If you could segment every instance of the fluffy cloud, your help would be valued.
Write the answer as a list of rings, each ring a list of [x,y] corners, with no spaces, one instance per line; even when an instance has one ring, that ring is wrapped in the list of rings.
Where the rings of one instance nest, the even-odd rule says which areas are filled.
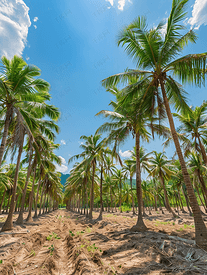
[[[132,154],[130,150],[129,150],[122,152],[122,150],[119,151],[120,156],[124,158],[128,158],[131,157]]]
[[[28,29],[31,24],[30,18],[28,13],[29,9],[23,0],[1,0],[0,3],[0,46],[1,44],[0,51],[0,58],[3,54],[8,58],[12,58],[14,54],[21,55],[25,47],[27,41]]]
[[[119,10],[123,11],[126,4],[126,2],[132,3],[132,1],[130,0],[118,0],[118,3],[117,0],[116,1],[117,3],[118,5],[117,6]],[[116,2],[113,0],[105,0],[111,4],[111,6],[114,6],[114,2]]]
[[[196,0],[193,6],[192,15],[192,16],[188,21],[189,24],[193,27],[195,27],[195,29],[199,29],[199,28],[202,24],[207,25],[207,0]]]
[[[61,160],[62,164],[60,165],[56,165],[56,170],[57,172],[66,173],[68,170],[68,166],[65,165],[67,164],[65,159],[63,157],[59,156],[59,157]]]
[[[61,144],[63,145],[67,145],[66,144],[65,140],[61,140]]]

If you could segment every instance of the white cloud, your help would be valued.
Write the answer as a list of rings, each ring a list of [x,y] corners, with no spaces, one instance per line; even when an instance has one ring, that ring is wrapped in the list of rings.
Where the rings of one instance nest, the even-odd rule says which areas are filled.
[[[125,0],[119,0],[118,3],[119,4],[118,8],[119,10],[123,10],[123,9],[125,5]]]
[[[35,25],[33,25],[36,30],[37,28],[37,26]]]
[[[63,145],[67,145],[66,144],[65,140],[61,140],[61,144]]]
[[[111,4],[112,7],[114,4],[114,0],[105,0]]]
[[[61,156],[58,157],[61,159],[62,164],[66,164],[66,162],[65,158],[64,158]]]
[[[33,21],[36,22],[39,20],[38,17],[34,17]]]
[[[128,158],[131,157],[132,154],[130,150],[129,150],[122,152],[122,150],[119,151],[120,156],[124,158]]]
[[[116,2],[116,6],[117,6],[119,10],[123,11],[126,4],[126,2],[131,3],[132,5],[132,1],[130,0],[105,0],[105,1],[110,3],[112,5],[110,6],[115,6],[115,2]],[[108,7],[109,9],[112,7]]]
[[[161,30],[161,33],[163,37],[164,37],[167,31],[167,28],[168,18],[164,18],[163,21],[166,22]]]
[[[207,0],[196,0],[193,6],[192,15],[192,16],[188,21],[189,24],[196,29],[200,29],[199,28],[203,23],[203,25],[207,25]]]
[[[62,165],[56,165],[56,170],[57,172],[66,173],[68,170],[68,166],[64,165],[67,164],[65,159],[61,156],[58,157],[60,158],[62,163],[60,164]]]
[[[0,58],[3,54],[8,58],[12,58],[14,54],[21,55],[25,47],[27,41],[28,29],[31,25],[29,14],[29,9],[23,0],[1,0],[0,3],[0,46],[1,44],[0,51]]]

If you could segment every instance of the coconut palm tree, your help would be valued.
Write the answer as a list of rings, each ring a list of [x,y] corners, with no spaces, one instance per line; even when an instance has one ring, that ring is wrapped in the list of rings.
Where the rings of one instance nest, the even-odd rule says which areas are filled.
[[[163,112],[160,113],[158,117],[151,118],[151,112],[144,112],[141,105],[137,106],[133,104],[120,104],[120,98],[121,92],[116,87],[112,88],[109,88],[109,91],[116,96],[117,102],[111,101],[110,105],[111,104],[115,110],[114,112],[110,111],[101,111],[96,115],[103,115],[110,118],[111,122],[107,122],[98,128],[97,132],[109,132],[109,135],[107,139],[107,143],[114,142],[114,151],[118,145],[124,142],[131,132],[133,137],[135,137],[136,159],[136,187],[138,203],[138,210],[139,208],[137,224],[133,228],[133,230],[141,230],[143,231],[147,229],[143,221],[142,216],[142,199],[141,178],[140,155],[140,139],[144,140],[149,142],[150,138],[150,130],[154,136],[154,132],[155,133],[166,135],[165,128],[160,122],[164,116]],[[134,78],[129,81],[133,82]],[[142,115],[139,114],[142,113]]]
[[[196,35],[193,29],[184,34],[180,32],[185,28],[182,22],[186,16],[186,6],[189,0],[173,0],[171,12],[168,19],[166,31],[163,38],[164,21],[156,27],[149,30],[147,28],[146,19],[143,17],[139,17],[121,32],[118,41],[118,45],[124,46],[127,52],[132,58],[136,60],[138,69],[132,70],[127,70],[126,72],[114,75],[103,80],[104,87],[111,87],[121,81],[126,81],[129,76],[137,76],[138,81],[134,84],[128,86],[123,93],[123,101],[128,101],[132,102],[133,97],[137,95],[137,91],[143,95],[140,104],[147,106],[152,109],[152,104],[160,99],[163,100],[177,154],[180,162],[185,184],[187,189],[194,217],[196,236],[196,244],[203,246],[207,246],[207,230],[202,218],[200,210],[187,169],[181,149],[170,108],[169,99],[177,111],[181,109],[184,111],[189,109],[186,103],[186,94],[181,85],[176,81],[175,77],[180,80],[182,84],[190,83],[198,85],[202,85],[205,81],[205,70],[207,53],[197,54],[191,54],[175,59],[181,52],[186,45],[190,42],[194,43],[196,40]]]
[[[92,168],[92,178],[90,194],[90,206],[89,219],[92,219],[92,215],[94,200],[94,184],[96,168],[98,158],[99,154],[103,147],[105,141],[103,140],[100,141],[101,135],[99,134],[95,134],[94,136],[92,135],[88,137],[86,136],[81,136],[80,139],[84,140],[86,144],[83,144],[80,146],[84,151],[80,154],[74,156],[69,159],[68,163],[76,159],[83,158],[82,162],[78,165],[81,166],[85,166],[87,171],[91,166]]]
[[[28,114],[25,110],[25,105],[21,102],[27,102],[27,104],[41,103],[45,101],[50,99],[49,90],[49,83],[37,77],[41,76],[41,72],[39,68],[33,65],[32,66],[28,65],[21,57],[15,56],[10,60],[4,56],[1,60],[2,61],[3,69],[0,76],[0,103],[2,110],[5,114],[4,127],[0,149],[0,166],[1,166],[7,138],[10,125],[15,114],[17,114],[24,122],[27,127],[29,127],[31,123],[31,119],[28,119]]]

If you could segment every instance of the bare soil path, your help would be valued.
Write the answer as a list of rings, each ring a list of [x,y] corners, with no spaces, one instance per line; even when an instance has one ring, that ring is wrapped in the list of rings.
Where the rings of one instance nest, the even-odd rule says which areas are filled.
[[[151,216],[145,217],[145,222],[149,230],[146,232],[131,232],[130,229],[135,223],[137,217],[132,215],[132,213],[110,213],[104,212],[103,217],[103,221],[95,222],[95,218],[98,218],[98,213],[94,212],[94,219],[92,222],[86,219],[83,215],[65,210],[58,210],[44,215],[32,223],[14,227],[13,234],[0,234],[0,275],[11,275],[50,274],[55,275],[90,274],[183,274],[207,274],[207,253],[194,245],[194,235],[193,218],[184,213],[177,219],[173,219],[170,214],[163,215],[158,212],[154,212]]]

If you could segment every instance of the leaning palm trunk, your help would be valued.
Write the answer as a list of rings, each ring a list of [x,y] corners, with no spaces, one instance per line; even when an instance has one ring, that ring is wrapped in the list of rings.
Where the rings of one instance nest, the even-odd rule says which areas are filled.
[[[45,190],[45,181],[44,181],[41,194],[40,204],[39,213],[39,217],[41,214],[41,212],[42,208],[41,210],[42,206],[42,201]]]
[[[1,211],[4,200],[6,192],[6,188],[5,188],[1,202],[0,207],[0,213],[1,215]]]
[[[47,195],[45,191],[45,193],[43,202],[43,206],[42,209],[43,207],[43,212],[42,212],[44,215],[45,211],[45,207],[46,199],[46,195]]]
[[[41,178],[40,177],[37,188],[37,192],[35,202],[35,213],[33,217],[33,219],[38,217],[37,214],[37,207],[39,192],[39,190],[41,182]]]
[[[98,220],[102,220],[102,216],[103,202],[102,193],[102,189],[103,175],[103,168],[101,165],[101,171],[100,186],[100,213],[98,219]]]
[[[131,192],[132,204],[133,212],[133,216],[135,214],[134,203],[133,193],[132,186],[132,176],[130,176],[130,182]]]
[[[35,164],[33,179],[32,190],[30,194],[29,204],[29,208],[28,215],[26,219],[27,222],[31,222],[33,221],[32,216],[32,207],[33,201],[34,191],[34,187],[36,176],[36,166]]]
[[[85,184],[85,194],[86,208],[86,217],[88,217],[88,193],[87,188],[88,180],[87,182],[87,177],[86,175]]]
[[[122,205],[121,207],[122,203],[122,184],[120,181],[119,185],[120,193],[119,197],[120,195],[119,199],[119,203],[120,211],[122,214]]]
[[[89,219],[92,219],[92,215],[94,200],[94,186],[95,172],[96,166],[94,160],[93,162],[93,171],[92,182],[91,186],[90,199],[90,206]]]
[[[199,205],[198,204],[189,175],[187,169],[183,156],[180,146],[177,134],[175,128],[169,104],[166,94],[164,86],[163,80],[160,81],[164,103],[166,110],[170,126],[171,132],[174,142],[176,149],[177,154],[180,162],[182,172],[187,191],[190,201],[190,203],[192,210],[194,218],[195,228],[195,236],[196,244],[203,247],[207,247],[207,230],[203,220],[202,217]]]
[[[5,148],[7,138],[8,134],[9,127],[12,117],[11,119],[12,115],[12,107],[10,104],[8,107],[7,105],[6,117],[4,126],[4,130],[1,143],[0,150],[0,167],[1,167],[3,156]]]
[[[142,204],[143,200],[142,195],[141,178],[140,160],[140,139],[139,132],[137,132],[136,135],[136,186],[138,205],[138,217],[136,225],[132,227],[132,230],[142,231],[146,231],[147,229],[147,228],[144,223],[142,213]]]
[[[16,224],[21,225],[23,224],[23,220],[24,208],[25,201],[27,189],[32,168],[31,161],[32,163],[32,153],[30,153],[29,162],[27,173],[26,181],[25,184],[21,200],[21,206],[18,218],[17,219]]]
[[[12,230],[13,226],[13,214],[15,205],[15,201],[17,185],[19,170],[20,166],[20,162],[23,149],[24,136],[23,135],[19,149],[17,161],[15,174],[14,179],[12,194],[11,200],[9,213],[5,222],[2,228],[1,232],[5,231]]]

